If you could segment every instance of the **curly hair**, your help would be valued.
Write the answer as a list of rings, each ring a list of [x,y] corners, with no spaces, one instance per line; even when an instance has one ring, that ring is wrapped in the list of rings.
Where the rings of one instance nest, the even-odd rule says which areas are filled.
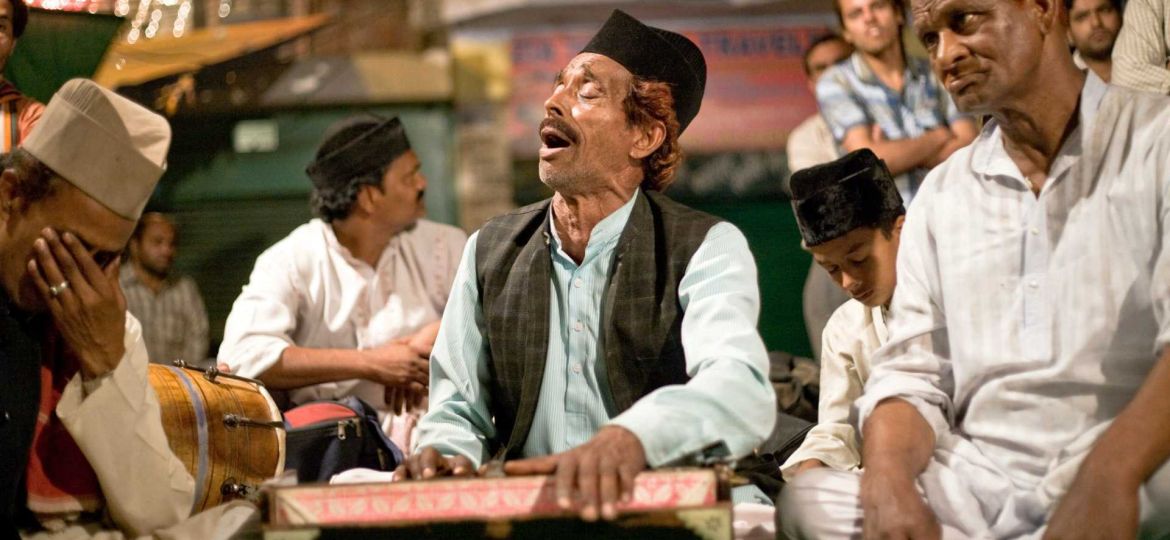
[[[653,191],[665,191],[673,182],[676,171],[684,156],[682,149],[678,141],[680,133],[680,125],[673,107],[674,101],[670,85],[664,82],[657,82],[635,77],[630,89],[623,103],[627,118],[628,125],[646,127],[657,121],[665,126],[665,138],[660,147],[643,159],[642,164],[644,175],[641,188]]]
[[[313,214],[320,218],[327,223],[343,219],[349,216],[363,185],[370,185],[380,189],[389,164],[381,168],[353,178],[341,186],[314,186],[310,195],[310,204]]]
[[[47,198],[53,194],[58,183],[62,181],[56,173],[34,156],[22,148],[17,148],[12,151],[0,156],[0,169],[12,169],[16,177],[13,196],[20,199],[26,205]]]

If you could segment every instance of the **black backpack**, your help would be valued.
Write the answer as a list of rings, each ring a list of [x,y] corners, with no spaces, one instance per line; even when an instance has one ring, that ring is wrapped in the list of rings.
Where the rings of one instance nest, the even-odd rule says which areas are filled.
[[[402,452],[381,429],[376,410],[370,405],[356,397],[351,396],[339,401],[315,401],[298,406],[285,413],[286,435],[285,470],[296,470],[298,483],[327,482],[335,474],[354,468],[366,468],[391,472],[405,459]]]

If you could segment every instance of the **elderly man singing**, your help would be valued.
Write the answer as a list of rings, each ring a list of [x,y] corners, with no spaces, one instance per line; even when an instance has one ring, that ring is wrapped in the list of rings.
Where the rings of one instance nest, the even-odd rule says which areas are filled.
[[[644,468],[684,462],[698,456],[743,456],[771,431],[776,414],[763,343],[756,330],[759,302],[755,264],[743,234],[727,222],[677,204],[660,193],[670,184],[681,157],[678,137],[699,112],[706,76],[705,60],[697,47],[682,35],[646,25],[617,10],[597,34],[556,77],[541,126],[540,178],[556,192],[552,198],[492,220],[468,242],[432,357],[430,411],[420,422],[420,449],[398,473],[403,476],[427,478],[443,474],[469,474],[492,456],[522,459],[506,463],[506,473],[555,473],[560,504],[568,509],[573,495],[580,494],[582,518],[612,517],[620,494],[631,492],[634,476]]]

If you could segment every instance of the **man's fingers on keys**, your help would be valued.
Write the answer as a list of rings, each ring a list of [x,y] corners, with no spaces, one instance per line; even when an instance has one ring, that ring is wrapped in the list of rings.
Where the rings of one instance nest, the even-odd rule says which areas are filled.
[[[590,453],[583,456],[578,463],[577,480],[577,489],[582,502],[581,517],[587,521],[595,521],[598,517],[599,502],[598,491],[598,479],[599,465],[595,454]]]
[[[618,472],[620,480],[621,492],[621,501],[628,504],[634,497],[636,475],[640,472],[635,467],[628,464],[623,464],[618,467]]]
[[[620,482],[618,468],[609,461],[605,460],[599,465],[598,476],[599,495],[601,515],[602,519],[611,520],[616,519],[616,510],[615,506],[619,500],[620,496]]]
[[[579,464],[574,454],[570,453],[562,454],[556,462],[555,478],[556,494],[558,505],[562,510],[570,510],[573,505],[573,501],[576,490],[577,471]]]

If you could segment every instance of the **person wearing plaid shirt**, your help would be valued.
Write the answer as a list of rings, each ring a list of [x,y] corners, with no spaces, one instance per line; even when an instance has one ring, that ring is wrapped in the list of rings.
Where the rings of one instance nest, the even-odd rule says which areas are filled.
[[[978,131],[972,119],[959,112],[943,87],[932,74],[928,60],[906,55],[901,39],[905,10],[902,0],[836,0],[834,6],[843,28],[843,35],[856,49],[849,59],[830,68],[818,81],[816,91],[819,108],[837,143],[845,153],[868,147],[887,164],[904,199],[910,201],[930,168],[940,163],[956,150],[970,144]]]

